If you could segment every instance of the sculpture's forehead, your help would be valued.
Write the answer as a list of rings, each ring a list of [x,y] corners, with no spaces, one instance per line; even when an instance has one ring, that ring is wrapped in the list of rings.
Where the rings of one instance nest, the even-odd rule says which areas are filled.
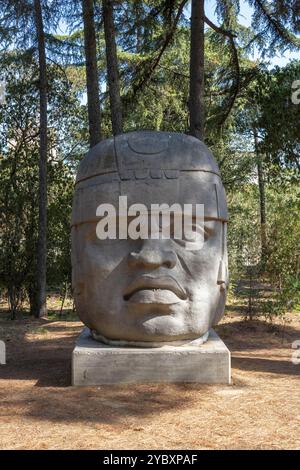
[[[181,173],[179,177],[175,179],[152,179],[122,180],[116,176],[108,175],[99,175],[91,179],[84,180],[77,184],[74,197],[73,208],[72,224],[78,224],[95,218],[97,207],[101,204],[112,204],[118,212],[120,196],[126,196],[127,204],[128,207],[134,204],[144,204],[150,211],[153,204],[167,204],[170,206],[174,204],[179,204],[183,207],[184,204],[204,204],[204,217],[227,221],[227,211],[225,193],[219,177],[214,174],[205,174],[202,172],[193,171]]]
[[[77,224],[94,218],[99,204],[108,203],[118,206],[118,196],[128,196],[128,205],[139,203],[149,206],[153,204],[185,204],[189,203],[198,204],[204,204],[204,213],[206,217],[227,221],[227,211],[225,193],[220,177],[218,166],[213,156],[205,144],[193,137],[178,133],[146,131],[123,134],[111,139],[104,140],[90,150],[81,163],[77,177],[73,207],[72,224]]]
[[[219,175],[219,169],[213,156],[205,144],[193,137],[177,133],[144,131],[125,134],[103,141],[91,149],[81,163],[76,182],[98,175],[116,172],[122,180],[138,179],[147,177],[152,178],[176,178],[181,171],[201,171],[214,173]]]

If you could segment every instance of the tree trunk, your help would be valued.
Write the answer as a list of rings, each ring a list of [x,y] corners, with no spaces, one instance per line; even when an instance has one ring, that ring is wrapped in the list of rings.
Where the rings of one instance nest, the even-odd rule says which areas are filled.
[[[122,106],[120,94],[120,84],[118,66],[117,52],[115,36],[115,31],[113,13],[113,0],[103,0],[103,15],[105,36],[106,48],[107,72],[109,92],[113,134],[116,135],[122,133]]]
[[[68,281],[65,281],[64,288],[64,294],[63,294],[61,306],[59,316],[61,317],[63,313],[63,310],[64,306],[68,291]]]
[[[39,162],[39,213],[38,236],[37,263],[37,296],[35,314],[36,318],[47,315],[46,296],[46,269],[47,247],[47,75],[46,64],[45,41],[41,4],[40,0],[34,0],[35,25],[38,44],[39,66],[39,87],[40,109],[40,144],[39,151],[40,155]]]
[[[263,261],[266,257],[267,246],[266,225],[266,210],[265,191],[264,172],[263,168],[262,157],[259,151],[257,130],[254,126],[253,131],[256,157],[257,165],[258,183],[259,187],[260,211],[260,222],[261,244],[261,255]]]
[[[94,9],[93,0],[82,0],[82,6],[84,29],[84,40],[86,63],[86,76],[87,92],[88,114],[89,125],[90,147],[92,147],[101,141],[101,118],[99,92],[99,82],[97,62],[96,42],[96,38],[94,20]]]
[[[190,134],[201,140],[204,140],[204,15],[204,0],[192,0],[191,15],[191,34],[190,57],[190,93],[189,100],[190,122]]]

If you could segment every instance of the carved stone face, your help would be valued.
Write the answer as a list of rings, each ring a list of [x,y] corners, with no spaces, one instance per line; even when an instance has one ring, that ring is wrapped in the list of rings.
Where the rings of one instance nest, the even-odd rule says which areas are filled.
[[[217,187],[220,183],[219,176],[212,172],[208,174],[202,171],[183,171],[174,178],[150,178],[121,180],[119,176],[109,177],[97,184],[97,177],[83,180],[78,187],[74,205],[72,235],[73,286],[77,311],[83,322],[106,340],[136,342],[165,342],[196,339],[206,334],[210,327],[219,320],[223,313],[225,304],[227,276],[226,232],[226,221],[218,218],[219,208],[213,208],[214,203],[218,204],[218,194]],[[168,239],[114,239],[100,240],[96,234],[97,219],[88,215],[96,214],[98,204],[109,203],[117,208],[119,195],[127,195],[128,205],[142,203],[150,209],[151,204],[157,203],[178,204],[182,206],[186,203],[205,204],[204,243],[201,249],[186,249],[186,240]],[[79,214],[86,214],[81,221]]]

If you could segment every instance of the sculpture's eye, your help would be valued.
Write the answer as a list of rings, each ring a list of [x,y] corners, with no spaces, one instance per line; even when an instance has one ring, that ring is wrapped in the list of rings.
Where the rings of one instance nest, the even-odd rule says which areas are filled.
[[[95,227],[92,224],[91,226],[88,231],[87,231],[85,236],[85,240],[89,242],[93,242],[97,241],[97,236]]]
[[[174,241],[186,249],[190,251],[196,251],[202,248],[203,244],[214,234],[214,229],[206,225],[198,224],[193,222],[190,226],[185,227],[182,231],[182,237],[173,237]]]
[[[204,226],[204,240],[207,241],[210,237],[214,235],[215,231],[213,227],[211,227],[206,224]]]

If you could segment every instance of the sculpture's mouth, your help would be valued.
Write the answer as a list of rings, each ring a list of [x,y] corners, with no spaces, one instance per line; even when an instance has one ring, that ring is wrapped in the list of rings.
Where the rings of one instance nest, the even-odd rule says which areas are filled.
[[[140,303],[161,303],[166,304],[175,303],[181,300],[187,300],[187,294],[181,285],[171,276],[157,277],[152,277],[148,275],[140,277],[132,283],[125,289],[123,297],[125,301],[130,301]]]

